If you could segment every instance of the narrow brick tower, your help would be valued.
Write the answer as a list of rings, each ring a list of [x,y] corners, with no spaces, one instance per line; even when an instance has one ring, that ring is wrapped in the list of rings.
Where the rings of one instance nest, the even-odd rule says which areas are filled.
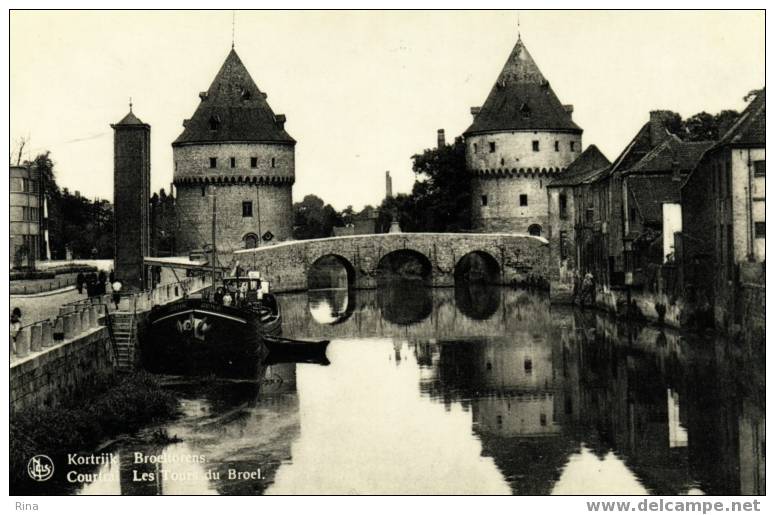
[[[130,112],[119,122],[110,126],[114,129],[114,267],[115,276],[123,285],[124,291],[144,289],[145,279],[143,257],[149,255],[150,228],[150,126],[144,123],[133,114],[130,102]]]

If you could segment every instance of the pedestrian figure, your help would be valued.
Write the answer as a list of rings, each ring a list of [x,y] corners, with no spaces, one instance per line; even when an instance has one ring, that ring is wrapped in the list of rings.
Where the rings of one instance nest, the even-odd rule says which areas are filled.
[[[584,307],[589,306],[593,306],[595,301],[595,288],[594,279],[593,275],[588,271],[582,282],[582,291],[581,306]]]
[[[98,276],[98,289],[97,293],[98,295],[102,295],[106,293],[106,284],[107,278],[106,273],[102,270],[100,270]]]
[[[76,284],[79,295],[83,293],[83,286],[85,281],[85,277],[82,271],[77,274],[76,280]]]
[[[116,281],[111,284],[112,290],[112,299],[117,309],[118,309],[120,300],[120,292],[122,288],[122,285],[120,281]]]
[[[10,319],[10,332],[12,343],[14,343],[15,339],[19,332],[22,326],[21,321],[22,313],[19,307],[14,307]]]
[[[113,270],[111,269],[109,273],[109,281],[112,285],[113,282],[115,282],[115,275]]]

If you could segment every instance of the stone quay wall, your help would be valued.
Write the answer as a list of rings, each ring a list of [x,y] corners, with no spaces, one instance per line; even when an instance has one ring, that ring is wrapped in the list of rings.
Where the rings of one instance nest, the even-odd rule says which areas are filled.
[[[311,267],[324,256],[336,256],[347,269],[351,279],[350,287],[357,289],[371,289],[377,286],[378,267],[383,257],[392,252],[406,250],[416,252],[425,257],[431,265],[431,285],[439,287],[454,286],[455,267],[465,255],[474,252],[487,254],[497,262],[500,276],[498,284],[520,283],[532,277],[540,277],[551,283],[556,277],[556,267],[550,267],[549,244],[545,238],[518,234],[430,233],[391,233],[385,234],[359,235],[287,242],[234,252],[234,258],[243,267],[259,271],[270,281],[273,291],[280,292],[301,291],[308,289],[308,275]]]

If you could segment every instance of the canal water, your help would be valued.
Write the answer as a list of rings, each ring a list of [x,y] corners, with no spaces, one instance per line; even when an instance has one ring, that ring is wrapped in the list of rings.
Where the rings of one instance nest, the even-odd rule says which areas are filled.
[[[764,359],[752,359],[746,351],[716,336],[692,337],[645,325],[623,324],[600,313],[553,306],[541,294],[515,289],[470,286],[451,289],[428,289],[418,282],[373,291],[323,290],[281,296],[285,337],[331,340],[327,353],[329,364],[281,363],[263,367],[260,382],[167,379],[168,387],[177,393],[183,415],[162,427],[150,427],[101,451],[111,453],[116,461],[92,469],[93,476],[74,486],[80,494],[526,494],[764,494]]]

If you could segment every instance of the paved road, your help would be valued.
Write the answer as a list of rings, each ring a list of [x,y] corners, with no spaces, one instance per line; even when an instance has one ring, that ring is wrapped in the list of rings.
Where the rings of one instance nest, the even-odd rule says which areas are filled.
[[[86,298],[85,293],[79,294],[75,288],[56,294],[37,297],[21,297],[11,296],[10,303],[11,310],[15,307],[19,307],[22,312],[22,324],[26,325],[49,318],[53,318],[58,315],[60,306],[67,303]]]

